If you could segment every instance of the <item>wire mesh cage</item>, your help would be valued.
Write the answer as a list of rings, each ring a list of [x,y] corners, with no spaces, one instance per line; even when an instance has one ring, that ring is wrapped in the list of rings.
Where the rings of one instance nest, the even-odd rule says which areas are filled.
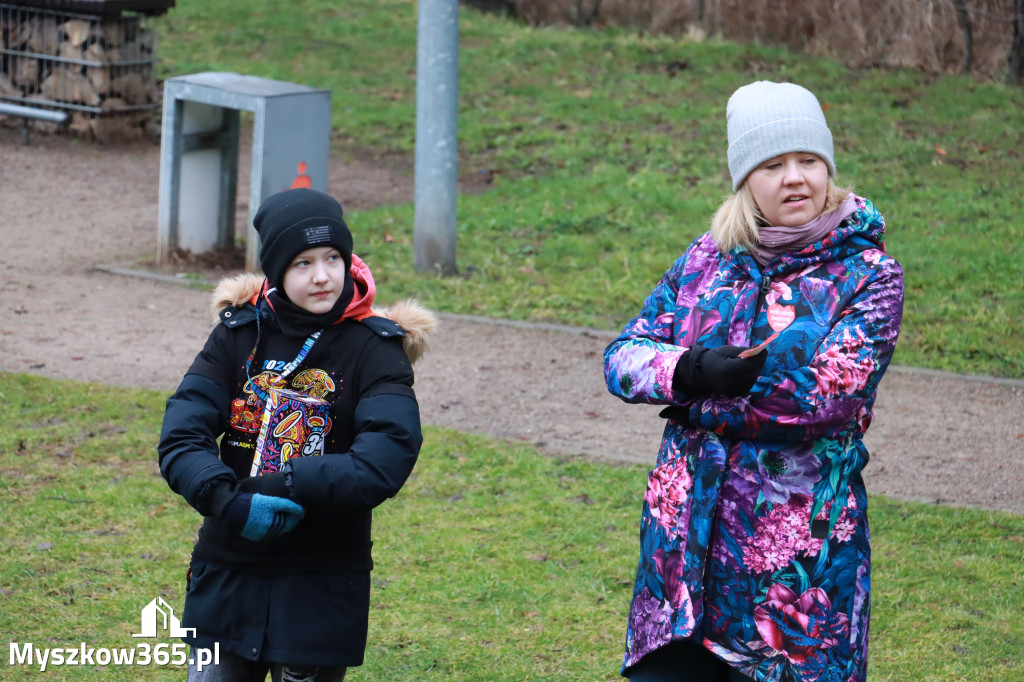
[[[159,92],[155,82],[156,36],[147,16],[121,12],[113,16],[87,14],[0,3],[0,101],[41,109],[69,111],[68,130],[73,134],[95,139],[138,138],[152,133],[154,109],[159,105]]]

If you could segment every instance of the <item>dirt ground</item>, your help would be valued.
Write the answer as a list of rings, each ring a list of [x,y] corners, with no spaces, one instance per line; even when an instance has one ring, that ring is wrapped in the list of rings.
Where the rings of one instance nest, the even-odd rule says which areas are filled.
[[[1,129],[0,146],[0,370],[172,391],[209,333],[208,293],[178,284],[172,274],[163,279],[118,275],[103,266],[144,262],[155,254],[160,146],[150,143],[109,147],[38,135],[22,146],[18,130]],[[622,404],[604,389],[600,355],[615,333],[443,316],[443,325],[426,357],[417,364],[417,391],[425,422],[534,444],[550,452],[579,454],[611,460],[653,462],[662,429],[655,408]],[[881,384],[874,423],[866,439],[872,458],[865,472],[869,492],[903,498],[1024,513],[1024,384],[894,367]],[[370,162],[347,164],[332,157],[328,189],[349,209],[413,200],[411,173]],[[240,167],[238,215],[247,217],[249,157],[243,148]],[[358,253],[359,232],[373,226],[353,224]]]

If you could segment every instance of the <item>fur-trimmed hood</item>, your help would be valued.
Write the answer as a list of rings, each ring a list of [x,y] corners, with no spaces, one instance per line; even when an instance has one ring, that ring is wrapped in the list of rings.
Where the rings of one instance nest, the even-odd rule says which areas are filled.
[[[403,340],[404,348],[411,362],[415,363],[428,348],[431,335],[436,331],[439,323],[437,315],[414,300],[401,300],[389,306],[372,306],[375,287],[369,269],[362,260],[353,254],[352,259],[351,273],[356,283],[354,299],[346,316],[361,319],[371,316],[383,317],[391,320],[400,326],[406,334]],[[256,303],[267,281],[263,276],[252,273],[244,273],[220,280],[211,298],[211,311],[215,325],[220,322],[220,313],[228,307],[242,307],[247,303]]]

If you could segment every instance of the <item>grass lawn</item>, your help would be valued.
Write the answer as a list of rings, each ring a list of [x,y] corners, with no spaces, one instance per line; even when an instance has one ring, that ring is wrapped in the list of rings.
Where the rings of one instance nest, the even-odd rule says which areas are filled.
[[[755,79],[794,80],[820,95],[836,139],[839,179],[875,201],[889,220],[888,246],[906,269],[907,301],[897,363],[982,374],[1024,378],[1024,200],[1019,189],[1024,140],[1024,91],[997,84],[895,71],[859,71],[774,48],[664,39],[621,30],[577,31],[534,29],[462,8],[460,41],[460,174],[490,181],[487,190],[459,197],[459,276],[441,279],[412,273],[412,205],[349,214],[357,244],[387,298],[415,295],[437,310],[609,328],[621,326],[688,242],[700,233],[728,186],[723,105],[734,88]],[[645,468],[546,456],[525,446],[431,427],[418,466],[405,490],[376,513],[374,586],[367,663],[350,680],[617,680],[636,556]],[[199,517],[166,487],[156,468],[155,446],[166,395],[0,373],[0,633],[36,647],[134,647],[141,608],[159,595],[181,613],[186,568]],[[1024,677],[1024,516],[870,499],[874,555],[871,674],[874,680],[1006,680]],[[163,76],[223,69],[332,89],[335,153],[373,157],[411,169],[414,136],[416,5],[410,0],[180,1],[158,24]],[[181,667],[50,668],[45,674],[3,661],[0,679],[183,679]]]
[[[406,205],[350,214],[358,251],[370,265],[385,297],[417,296],[437,310],[616,329],[637,312],[644,297],[687,244],[702,231],[728,187],[724,106],[734,88],[756,79],[792,80],[811,88],[821,99],[835,137],[838,180],[873,200],[887,218],[888,249],[905,267],[907,296],[903,331],[894,361],[901,364],[1018,378],[1024,377],[1024,213],[1020,179],[1024,158],[1024,89],[952,76],[936,77],[909,71],[852,70],[818,57],[792,54],[780,48],[670,39],[614,29],[595,31],[534,28],[462,7],[460,26],[459,140],[460,176],[488,189],[460,196],[458,219],[458,277],[432,279],[412,272],[413,206]],[[303,83],[332,90],[334,148],[338,154],[377,157],[411,169],[415,134],[416,4],[411,0],[292,1],[183,0],[158,23],[163,76],[219,69]]]
[[[646,471],[637,465],[619,466],[543,455],[525,446],[431,427],[418,465],[404,491],[377,511],[374,527],[375,555],[370,640],[366,664],[349,675],[354,680],[617,680],[637,551],[637,527]],[[0,519],[0,631],[22,647],[31,641],[37,648],[132,647],[140,627],[139,610],[160,595],[180,614],[183,603],[184,575],[199,516],[167,488],[156,467],[155,446],[165,395],[0,372]],[[1009,680],[1024,677],[1024,516],[897,502],[874,497],[871,510],[874,556],[871,672],[875,680]],[[51,667],[44,674],[6,659],[0,667],[0,679],[183,679],[181,667]]]

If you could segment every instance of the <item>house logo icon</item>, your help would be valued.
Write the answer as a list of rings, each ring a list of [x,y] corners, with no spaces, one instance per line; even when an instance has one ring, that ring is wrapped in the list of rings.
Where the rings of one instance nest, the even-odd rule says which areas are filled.
[[[195,636],[196,628],[182,628],[179,619],[174,616],[172,607],[161,597],[157,597],[141,610],[141,633],[131,635],[137,638],[146,638],[157,637],[158,622],[162,622],[162,629],[167,630],[170,637],[182,637],[190,635]]]

